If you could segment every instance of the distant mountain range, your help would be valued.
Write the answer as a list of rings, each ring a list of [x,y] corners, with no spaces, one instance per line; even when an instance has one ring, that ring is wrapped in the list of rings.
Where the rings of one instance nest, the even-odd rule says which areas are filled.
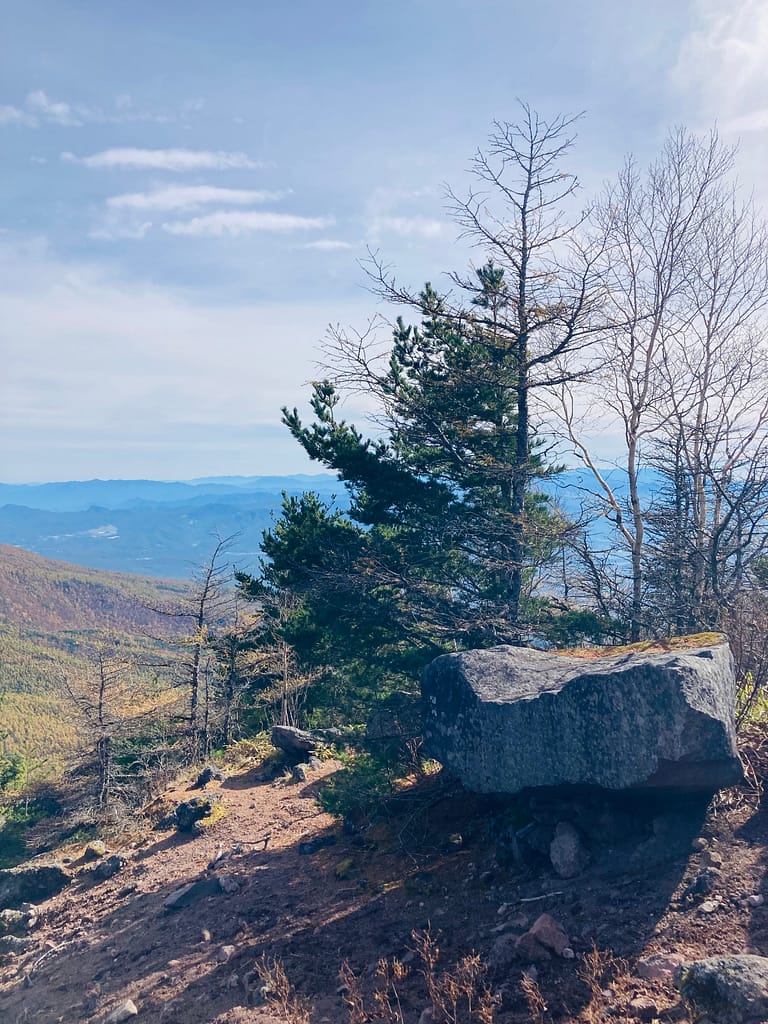
[[[239,569],[256,570],[262,534],[279,510],[282,492],[295,495],[312,489],[327,501],[346,506],[346,495],[343,485],[330,475],[299,475],[280,477],[217,477],[181,482],[167,482],[147,480],[99,480],[36,484],[0,484],[0,542],[32,551],[40,555],[78,565],[161,578],[187,579],[208,556],[219,537],[238,536],[227,556]]]
[[[218,538],[238,535],[226,557],[240,570],[257,570],[263,531],[269,528],[280,508],[282,491],[294,496],[310,489],[339,508],[346,508],[349,500],[343,484],[330,474],[257,477],[212,477],[182,482],[145,480],[99,480],[36,484],[0,484],[0,542],[77,565],[161,578],[188,579],[210,554]],[[594,485],[585,470],[568,470],[545,486],[569,515],[576,516]],[[658,485],[658,477],[648,471],[641,480],[646,503]],[[618,469],[605,473],[619,494],[626,491],[626,476]],[[611,531],[604,519],[601,526],[595,527],[592,535],[604,542]]]

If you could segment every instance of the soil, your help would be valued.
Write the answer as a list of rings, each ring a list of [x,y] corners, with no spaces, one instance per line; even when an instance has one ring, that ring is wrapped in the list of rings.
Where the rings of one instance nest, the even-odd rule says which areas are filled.
[[[345,960],[358,978],[371,1015],[355,1018],[397,1021],[395,1016],[373,1016],[372,990],[382,983],[376,969],[381,958],[399,958],[395,986],[404,1024],[417,1024],[429,1001],[417,946],[428,928],[448,969],[475,950],[489,967],[484,978],[499,1000],[493,1019],[500,1023],[652,1020],[688,1022],[670,977],[642,979],[639,961],[661,952],[687,960],[728,953],[768,954],[768,812],[761,799],[765,757],[756,736],[746,751],[749,783],[717,797],[707,808],[690,801],[661,805],[656,799],[611,810],[621,835],[591,842],[593,863],[576,877],[562,880],[544,860],[505,857],[503,840],[525,817],[523,804],[469,796],[439,776],[413,781],[373,822],[342,823],[318,809],[316,790],[342,766],[330,759],[303,780],[265,780],[251,769],[207,788],[219,795],[222,812],[196,839],[141,823],[120,850],[128,864],[108,882],[93,882],[80,847],[63,850],[76,877],[68,889],[41,905],[41,923],[32,933],[33,949],[0,962],[0,1021],[4,1024],[100,1024],[128,998],[138,1008],[137,1024],[258,1024],[289,1018],[269,998],[261,1007],[263,982],[253,970],[263,955],[280,962],[315,1024],[349,1021],[346,1005],[356,988],[338,974]],[[545,911],[563,926],[573,953],[532,963],[524,956],[499,958],[499,944],[512,943]],[[170,912],[163,907],[167,897],[185,883],[226,875],[237,891],[219,891],[213,881],[195,903]],[[540,818],[559,816],[566,794],[545,802]],[[195,794],[180,786],[163,798],[166,808]],[[708,863],[709,892],[689,891]],[[465,1014],[455,1021],[482,1020]]]

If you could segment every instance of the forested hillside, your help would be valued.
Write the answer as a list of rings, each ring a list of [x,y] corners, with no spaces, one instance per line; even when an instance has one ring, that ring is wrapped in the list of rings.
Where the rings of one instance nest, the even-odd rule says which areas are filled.
[[[0,545],[0,723],[10,749],[23,749],[38,757],[68,749],[76,737],[77,715],[65,685],[85,679],[94,673],[94,655],[99,649],[114,648],[146,664],[145,676],[153,675],[152,663],[160,660],[166,648],[163,639],[175,624],[156,609],[175,607],[185,591],[183,585],[94,570],[53,561],[16,548]]]

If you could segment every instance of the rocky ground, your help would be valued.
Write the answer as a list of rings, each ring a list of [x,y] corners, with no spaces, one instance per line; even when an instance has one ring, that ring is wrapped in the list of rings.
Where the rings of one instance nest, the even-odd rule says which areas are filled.
[[[749,748],[749,784],[723,794],[708,806],[650,801],[608,805],[585,794],[557,795],[524,804],[471,798],[438,776],[414,782],[375,822],[345,826],[317,808],[316,789],[341,766],[330,759],[310,770],[306,778],[265,779],[253,768],[209,785],[224,812],[197,837],[152,830],[145,818],[108,851],[121,855],[112,878],[95,878],[82,846],[58,851],[74,879],[63,891],[29,911],[20,946],[0,959],[0,1021],[4,1024],[97,1024],[135,1017],[140,1024],[245,1024],[286,1019],[337,1022],[377,1019],[427,1024],[433,1002],[473,989],[474,1016],[461,1009],[444,1020],[516,1022],[689,1021],[671,977],[681,961],[729,953],[768,954],[767,813],[761,801],[762,752],[755,742]],[[272,972],[272,995],[263,1006],[263,955],[278,960],[300,1000],[280,999],[280,978]],[[195,795],[182,786],[165,797],[166,807]],[[544,856],[556,836],[560,855]]]

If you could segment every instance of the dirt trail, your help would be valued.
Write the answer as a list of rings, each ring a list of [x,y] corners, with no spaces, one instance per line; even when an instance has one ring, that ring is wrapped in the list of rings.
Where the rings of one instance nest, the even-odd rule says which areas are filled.
[[[659,950],[693,958],[725,952],[768,953],[768,907],[745,907],[745,897],[765,891],[767,821],[763,811],[740,796],[719,801],[699,830],[723,861],[709,896],[717,905],[711,913],[683,894],[702,867],[699,852],[605,876],[591,869],[575,879],[561,880],[546,871],[499,870],[491,837],[494,807],[434,782],[424,784],[394,818],[374,826],[364,837],[349,835],[313,800],[319,784],[340,766],[327,761],[304,782],[264,782],[247,773],[208,788],[219,792],[225,813],[201,838],[187,839],[168,832],[152,832],[122,851],[128,858],[127,866],[109,881],[93,884],[83,870],[69,889],[43,905],[43,922],[33,933],[35,949],[0,965],[0,1023],[14,1024],[101,1024],[112,1009],[130,998],[139,1010],[137,1024],[205,1024],[256,1020],[255,1011],[246,1010],[254,997],[253,964],[262,953],[281,958],[291,982],[311,1001],[313,1023],[347,1020],[339,987],[338,969],[344,959],[371,986],[378,958],[396,956],[413,961],[411,932],[430,926],[439,937],[446,965],[475,949],[486,958],[502,934],[518,935],[544,910],[564,925],[576,957],[537,964],[540,985],[549,1006],[547,1021],[575,1021],[589,996],[577,972],[592,944],[626,958],[629,966],[621,998],[645,994],[656,1003],[658,1020],[685,1020],[669,979],[649,983],[637,977],[636,960]],[[530,1020],[518,987],[524,960],[490,979],[506,995],[495,1019],[503,1024]],[[168,913],[162,904],[184,883],[225,874],[238,890],[207,895],[190,906]],[[415,1024],[428,1001],[417,962],[400,988],[405,1021]],[[324,840],[313,853],[300,852],[300,845],[314,839]],[[167,803],[190,798],[188,789],[168,793]],[[615,1010],[613,1020],[633,1019]]]

